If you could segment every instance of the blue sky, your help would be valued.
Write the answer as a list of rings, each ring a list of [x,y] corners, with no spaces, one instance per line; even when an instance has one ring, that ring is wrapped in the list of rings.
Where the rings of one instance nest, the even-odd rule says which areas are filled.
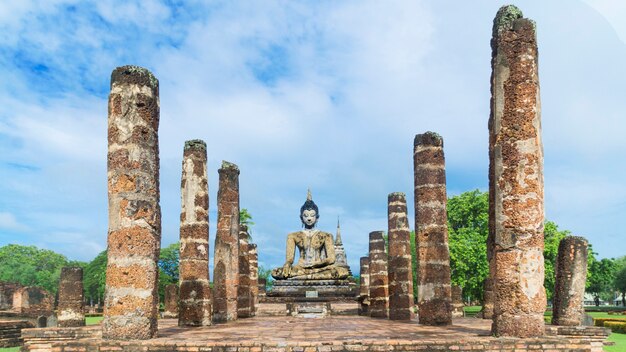
[[[160,140],[163,247],[178,239],[182,148],[185,140],[199,138],[208,142],[211,244],[215,234],[218,169],[223,159],[240,165],[241,204],[254,216],[253,238],[259,244],[260,262],[266,267],[283,265],[285,234],[300,228],[298,212],[310,187],[321,214],[319,228],[332,232],[340,215],[344,242],[353,271],[358,273],[358,257],[366,255],[368,232],[386,229],[386,197],[391,192],[407,192],[410,224],[413,229],[412,142],[415,134],[433,130],[444,136],[449,196],[473,189],[487,190],[487,121],[489,113],[490,42],[492,18],[503,2],[399,1],[115,1],[41,0],[0,3],[0,206],[0,245],[16,243],[53,249],[73,259],[89,260],[106,247],[107,219],[106,161],[107,98],[111,71],[119,65],[134,64],[148,68],[160,79],[161,107]],[[623,243],[626,225],[626,137],[626,44],[626,4],[617,1],[593,0],[585,1],[516,1],[526,16],[537,21],[545,167],[546,218],[590,240],[601,258],[626,255]]]

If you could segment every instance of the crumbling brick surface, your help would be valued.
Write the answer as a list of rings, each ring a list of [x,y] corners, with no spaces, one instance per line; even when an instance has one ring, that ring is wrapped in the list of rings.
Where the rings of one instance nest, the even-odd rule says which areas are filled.
[[[165,287],[165,296],[164,303],[165,309],[163,313],[163,318],[178,318],[179,304],[179,292],[177,284],[170,284]]]
[[[108,186],[109,208],[108,252],[103,329],[103,337],[113,339],[148,339],[155,336],[157,329],[158,305],[157,282],[158,270],[157,263],[160,249],[161,221],[159,182],[158,130],[159,122],[159,93],[158,80],[146,69],[134,66],[123,66],[115,69],[111,76],[111,89],[109,97],[108,138]]]
[[[407,215],[406,195],[403,193],[391,193],[388,197],[388,267],[389,289],[389,318],[392,320],[411,320],[414,315],[412,310],[413,304],[413,284],[411,256],[410,232]]]
[[[369,315],[369,305],[370,301],[369,298],[370,278],[369,257],[360,257],[360,283],[358,300],[359,302],[358,315]]]
[[[239,184],[239,168],[234,164],[224,161],[219,171],[218,210],[218,216],[217,231],[215,243],[214,270],[214,286],[213,319],[216,323],[237,320],[237,297],[239,278]]]
[[[57,319],[59,327],[64,327],[85,326],[83,282],[83,269],[79,267],[64,267],[61,272],[58,295],[58,315]]]
[[[239,236],[239,279],[237,297],[237,318],[247,318],[252,316],[251,311],[251,303],[252,297],[250,285],[250,262],[249,239],[248,229],[246,225],[240,225]]]
[[[181,184],[180,246],[180,280],[178,322],[179,326],[206,326],[212,324],[212,296],[209,284],[209,236],[207,158],[206,142],[199,140],[190,140],[185,142],[183,154]]]
[[[569,236],[560,241],[556,266],[555,292],[553,302],[553,313],[552,324],[564,326],[581,326],[584,318],[584,300],[585,286],[587,275],[587,265],[588,245],[587,240],[581,237]]]
[[[494,20],[492,43],[491,113],[489,122],[490,188],[492,195],[490,202],[490,231],[493,242],[491,250],[494,308],[492,332],[498,336],[532,337],[542,335],[544,331],[544,314],[546,302],[544,279],[543,236],[544,224],[543,156],[542,152],[536,32],[534,22],[523,17],[522,12],[513,5],[501,7]]]
[[[419,311],[418,315],[420,324],[433,325],[444,325],[451,324],[451,284],[446,205],[447,205],[445,167],[445,161],[443,147],[443,139],[437,134],[433,132],[415,135],[414,143],[415,211],[416,237],[418,301]]]
[[[250,312],[251,316],[255,316],[259,302],[259,293],[258,262],[258,258],[257,245],[253,243],[249,243],[250,265],[250,279],[251,303]]]
[[[385,244],[383,236],[384,231],[375,231],[369,233],[369,270],[370,274],[369,297],[370,301],[369,312],[370,316],[376,318],[388,318],[389,310],[388,278],[387,263],[387,255],[385,251]]]

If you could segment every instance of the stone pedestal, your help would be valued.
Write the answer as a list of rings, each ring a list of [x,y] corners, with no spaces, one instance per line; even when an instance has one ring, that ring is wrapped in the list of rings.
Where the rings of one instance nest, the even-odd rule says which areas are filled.
[[[111,76],[111,89],[109,97],[108,140],[108,196],[109,202],[108,243],[104,316],[102,326],[104,339],[149,339],[155,336],[157,329],[158,307],[158,263],[161,235],[161,218],[159,182],[158,128],[159,124],[159,81],[146,69],[134,66],[123,66],[115,69]]]
[[[341,299],[342,298],[355,298],[357,293],[356,284],[349,280],[302,280],[288,279],[286,280],[274,280],[272,290],[267,293],[267,297],[279,297],[302,298],[307,298],[307,292],[309,296]]]
[[[59,299],[58,306],[58,327],[76,327],[85,325],[83,289],[83,269],[79,267],[63,267],[61,273],[58,295]]]
[[[489,222],[493,227],[493,262],[494,312],[492,333],[497,336],[527,337],[542,336],[545,330],[544,313],[546,305],[546,298],[544,286],[544,212],[543,153],[542,149],[537,51],[536,26],[534,22],[525,18],[517,7],[509,5],[501,7],[494,20],[492,42],[491,113],[489,121],[490,190],[493,195],[490,205],[490,215],[494,218]]]
[[[560,241],[556,269],[555,292],[553,303],[553,313],[552,324],[564,326],[577,326],[582,325],[585,313],[584,310],[584,300],[585,286],[587,275],[587,267],[588,245],[587,240],[581,237],[569,236]]]

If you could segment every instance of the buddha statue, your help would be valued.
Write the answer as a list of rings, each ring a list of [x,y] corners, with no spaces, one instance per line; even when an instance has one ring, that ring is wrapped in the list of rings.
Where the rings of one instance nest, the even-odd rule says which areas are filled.
[[[317,229],[315,227],[319,218],[319,211],[317,205],[313,202],[310,190],[307,195],[307,199],[300,210],[300,216],[304,229],[299,231],[288,234],[286,248],[286,261],[283,267],[273,269],[271,274],[274,279],[281,280],[289,279],[304,280],[328,280],[345,279],[350,275],[349,270],[345,267],[338,266],[335,261],[335,253],[333,237],[330,233],[324,232]],[[299,251],[299,259],[294,266],[296,247]]]

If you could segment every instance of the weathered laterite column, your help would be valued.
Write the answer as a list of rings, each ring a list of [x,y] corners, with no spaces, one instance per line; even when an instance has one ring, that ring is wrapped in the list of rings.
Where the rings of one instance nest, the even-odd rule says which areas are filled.
[[[246,318],[251,317],[251,300],[252,298],[250,286],[250,264],[249,241],[249,235],[247,226],[242,224],[239,231],[239,279],[237,297],[237,318]]]
[[[237,320],[237,299],[239,276],[239,268],[238,264],[239,258],[239,170],[235,164],[223,161],[222,166],[219,170],[218,213],[217,233],[215,243],[214,270],[214,292],[213,321],[218,322]]]
[[[388,299],[388,284],[387,255],[385,252],[384,231],[375,231],[369,233],[369,261],[370,283],[369,290],[370,304],[369,308],[370,316],[376,318],[388,318],[389,303]]]
[[[541,138],[540,106],[535,23],[523,17],[521,11],[513,5],[501,7],[494,20],[492,42],[491,112],[489,121],[490,189],[493,199],[490,205],[493,226],[494,310],[492,333],[497,336],[531,337],[545,334],[544,312],[546,305],[544,282],[543,234],[544,228],[543,156]]]
[[[388,253],[389,301],[389,318],[392,320],[411,320],[413,316],[412,308],[413,306],[413,293],[410,232],[407,216],[406,194],[402,193],[390,193],[388,197],[388,243],[389,248]]]
[[[58,327],[76,327],[85,325],[84,305],[83,292],[83,269],[79,267],[62,267],[58,293]]]
[[[159,81],[146,69],[134,66],[123,66],[115,69],[111,76],[111,91],[109,97],[108,142],[108,189],[109,209],[108,254],[104,308],[103,335],[104,339],[150,339],[157,333],[158,303],[157,280],[161,233],[161,219],[159,181],[158,129],[159,123]]]
[[[179,292],[177,284],[170,284],[165,287],[165,300],[164,304],[165,308],[163,315],[163,318],[178,318]]]
[[[201,140],[190,140],[185,142],[183,155],[181,185],[180,245],[180,297],[178,321],[178,326],[207,326],[212,324],[212,308],[211,289],[209,285],[209,219],[208,215],[209,205],[207,174],[207,156],[206,143]]]
[[[582,325],[584,317],[584,297],[587,274],[587,265],[588,245],[587,240],[581,237],[569,236],[560,241],[556,269],[555,293],[554,298],[552,325],[575,326]]]
[[[369,311],[369,295],[370,285],[369,262],[369,257],[360,257],[360,283],[359,296],[358,300],[359,302],[358,315],[368,315]]]
[[[258,305],[258,297],[259,293],[258,284],[258,258],[257,245],[253,243],[249,243],[248,247],[249,251],[250,259],[250,281],[251,301],[251,305],[250,310],[251,316],[255,316]]]
[[[451,324],[451,280],[446,208],[447,202],[445,168],[445,161],[443,149],[443,139],[437,134],[433,132],[415,135],[414,144],[415,208],[416,242],[418,269],[417,273],[418,287],[419,323],[427,325],[442,325]]]
[[[454,285],[451,289],[452,305],[452,317],[454,318],[463,317],[464,315],[464,306],[462,294],[462,287]]]

